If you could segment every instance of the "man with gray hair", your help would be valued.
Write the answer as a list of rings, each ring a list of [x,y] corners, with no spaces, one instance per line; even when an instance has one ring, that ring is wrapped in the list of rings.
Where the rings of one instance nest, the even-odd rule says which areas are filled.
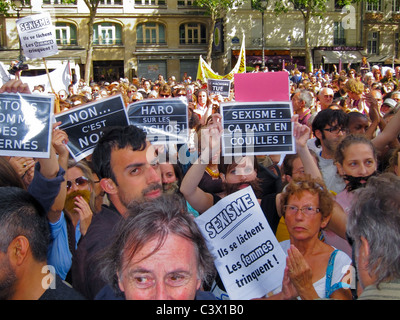
[[[212,282],[215,272],[213,258],[207,248],[205,241],[193,219],[188,212],[186,203],[183,198],[175,194],[170,195],[165,194],[160,197],[151,201],[134,202],[129,206],[127,218],[119,224],[112,243],[101,258],[102,274],[108,285],[101,290],[95,299],[102,300],[118,299],[137,300],[216,300],[210,292],[200,291],[201,285]]]
[[[294,114],[298,114],[299,116],[299,123],[307,125],[307,122],[309,118],[310,118],[312,113],[310,109],[313,101],[313,98],[312,93],[305,89],[297,89],[292,96],[292,100],[293,110]]]
[[[355,253],[355,262],[361,287],[363,291],[359,296],[359,300],[395,299],[400,300],[400,199],[397,194],[400,189],[400,177],[390,173],[386,173],[369,179],[365,188],[359,189],[349,215],[347,230],[348,235],[353,243],[353,250]]]

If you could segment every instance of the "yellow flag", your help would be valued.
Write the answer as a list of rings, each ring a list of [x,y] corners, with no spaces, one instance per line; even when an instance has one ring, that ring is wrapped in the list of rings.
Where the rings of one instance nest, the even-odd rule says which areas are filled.
[[[242,73],[246,72],[246,65],[245,42],[245,38],[243,35],[243,39],[238,60],[231,72],[226,75],[222,76],[214,72],[209,64],[200,56],[199,60],[197,76],[197,79],[199,79],[203,82],[207,82],[207,79],[222,79],[233,80],[235,73]]]

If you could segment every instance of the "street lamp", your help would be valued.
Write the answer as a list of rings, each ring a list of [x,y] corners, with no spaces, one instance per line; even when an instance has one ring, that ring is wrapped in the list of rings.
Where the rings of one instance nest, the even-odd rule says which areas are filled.
[[[264,26],[264,13],[268,4],[268,0],[260,0],[259,4],[260,4],[261,17],[262,23],[262,71],[264,71],[265,67],[265,45]]]
[[[21,0],[13,0],[12,3],[14,4],[13,8],[17,13],[17,21],[20,17],[20,12],[25,6],[25,1]],[[22,51],[21,41],[18,34],[19,44],[19,61],[24,61],[23,50]]]

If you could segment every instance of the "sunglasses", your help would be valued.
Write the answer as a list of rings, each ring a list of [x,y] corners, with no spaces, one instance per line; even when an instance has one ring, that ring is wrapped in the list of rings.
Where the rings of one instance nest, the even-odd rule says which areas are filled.
[[[83,176],[77,178],[73,181],[67,181],[66,183],[68,192],[72,187],[73,182],[76,186],[80,186],[84,187],[85,186],[89,183],[89,179]]]

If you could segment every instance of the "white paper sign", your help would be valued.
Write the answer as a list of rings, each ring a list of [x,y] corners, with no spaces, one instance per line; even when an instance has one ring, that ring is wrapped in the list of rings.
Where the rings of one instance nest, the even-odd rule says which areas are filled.
[[[280,286],[282,282],[286,260],[286,256],[270,227],[251,187],[247,187],[220,200],[217,204],[195,219],[206,241],[208,247],[215,259],[215,265],[224,284],[226,290],[231,300],[244,300],[261,297]]]
[[[28,16],[17,20],[16,23],[21,43],[25,56],[31,59],[48,57],[58,53],[58,49],[56,39],[55,29],[51,21],[50,13],[46,12],[46,13]]]

